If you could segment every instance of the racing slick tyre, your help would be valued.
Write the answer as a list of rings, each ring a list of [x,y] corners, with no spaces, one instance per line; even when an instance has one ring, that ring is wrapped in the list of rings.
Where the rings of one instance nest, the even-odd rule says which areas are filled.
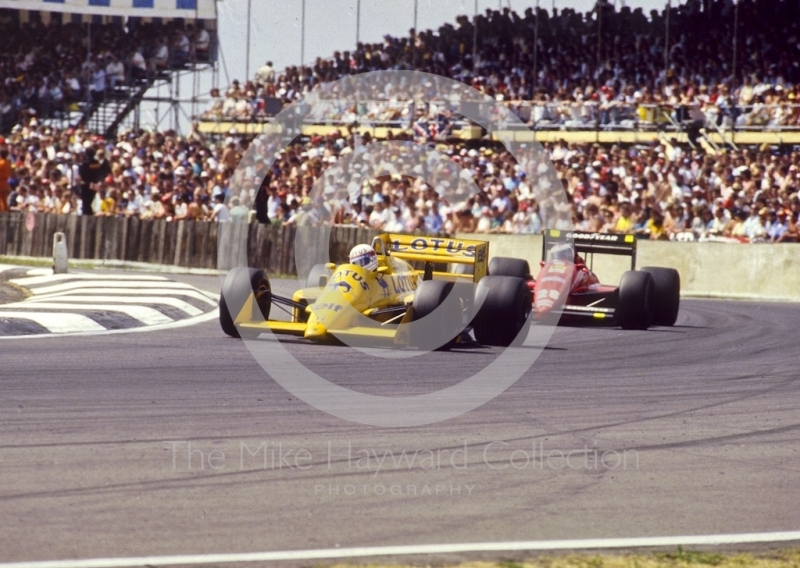
[[[522,259],[503,257],[493,257],[489,263],[488,268],[488,274],[494,276],[510,276],[525,279],[531,278],[531,273],[529,264],[526,260]]]
[[[615,314],[618,323],[624,330],[646,330],[651,324],[652,320],[655,295],[655,288],[653,278],[649,272],[635,271],[628,271],[623,274],[618,291],[619,296]]]
[[[259,310],[264,320],[268,320],[271,304],[271,289],[268,277],[264,270],[244,267],[238,267],[231,270],[223,283],[219,305],[219,318],[222,329],[229,336],[238,338],[242,336],[234,323],[234,321],[251,294],[255,294],[255,307]],[[249,332],[244,337],[257,337],[259,332]],[[252,317],[257,320],[258,316],[254,313]]]
[[[420,283],[415,293],[412,308],[412,321],[416,322],[442,307],[429,324],[418,324],[413,327],[411,342],[416,347],[427,349],[435,349],[445,347],[455,338],[463,327],[461,298],[451,298],[445,302],[454,290],[454,283],[450,281],[436,280],[428,280]]]
[[[476,340],[480,343],[485,345],[506,347],[512,345],[518,336],[523,340],[527,334],[519,334],[523,329],[530,325],[530,316],[532,308],[532,301],[531,292],[526,281],[520,277],[491,275],[483,278],[479,281],[475,293],[475,304],[480,306],[472,323]]]
[[[655,267],[645,267],[640,270],[652,274],[654,285],[654,296],[655,296],[652,325],[665,326],[673,326],[677,320],[680,304],[680,276],[677,270],[669,268]]]
[[[320,277],[326,277],[326,281],[331,277],[334,272],[324,264],[317,264],[312,267],[308,275],[306,287],[309,288],[321,288],[325,286],[320,286]]]

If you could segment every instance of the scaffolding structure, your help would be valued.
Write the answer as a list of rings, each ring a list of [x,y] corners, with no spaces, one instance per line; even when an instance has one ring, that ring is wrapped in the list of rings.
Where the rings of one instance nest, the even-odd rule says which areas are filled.
[[[155,78],[145,94],[138,99],[130,114],[117,127],[138,130],[143,124],[152,125],[155,130],[167,129],[182,132],[186,124],[190,124],[195,116],[199,115],[201,106],[209,101],[202,86],[204,76],[208,76],[213,89],[219,86],[219,63],[214,61],[205,63],[195,63],[180,69],[173,69]],[[188,78],[190,80],[188,96],[184,94]]]

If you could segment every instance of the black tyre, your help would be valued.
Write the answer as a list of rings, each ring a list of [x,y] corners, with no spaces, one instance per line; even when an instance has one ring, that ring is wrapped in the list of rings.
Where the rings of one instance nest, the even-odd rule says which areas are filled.
[[[476,340],[481,344],[506,347],[511,345],[523,329],[529,325],[529,318],[532,308],[532,302],[531,293],[525,280],[517,277],[492,275],[482,278],[478,283],[475,293],[475,301],[476,305],[483,299],[478,312],[472,322]],[[523,341],[526,334],[522,334],[519,338]]]
[[[646,330],[652,322],[655,294],[653,278],[650,273],[639,271],[628,271],[623,274],[618,291],[618,302],[615,312],[616,320],[623,329],[630,330]]]
[[[641,269],[642,272],[647,272],[652,275],[654,283],[654,293],[655,297],[653,315],[653,325],[664,326],[672,326],[676,323],[680,306],[680,276],[677,270],[669,268],[655,267],[646,267]]]
[[[253,268],[237,267],[229,272],[223,284],[219,305],[219,318],[221,327],[226,334],[232,337],[241,337],[234,321],[251,294],[255,294],[255,299],[253,319],[257,321],[259,316],[255,313],[255,309],[259,310],[264,320],[268,320],[271,304],[271,289],[269,280],[265,271]],[[255,332],[246,334],[247,337],[259,335]]]
[[[495,257],[490,260],[488,267],[488,274],[492,276],[510,276],[525,279],[530,278],[531,274],[529,264],[526,260],[522,259],[503,257]]]
[[[434,349],[445,346],[458,335],[463,326],[462,303],[453,282],[440,280],[422,281],[415,292],[412,308],[412,321],[416,323],[412,326],[411,343],[419,348]],[[418,321],[437,310],[439,310],[432,321],[423,323]]]
[[[308,276],[306,287],[309,288],[321,288],[320,283],[320,278],[324,276],[326,277],[326,282],[332,275],[332,270],[324,264],[318,264],[313,266]]]

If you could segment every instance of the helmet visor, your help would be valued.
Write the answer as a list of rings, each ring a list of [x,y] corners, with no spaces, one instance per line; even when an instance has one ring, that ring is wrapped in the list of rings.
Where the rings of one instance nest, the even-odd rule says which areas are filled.
[[[371,268],[375,264],[376,260],[376,253],[373,251],[368,251],[362,254],[357,255],[350,259],[350,263],[364,268]]]

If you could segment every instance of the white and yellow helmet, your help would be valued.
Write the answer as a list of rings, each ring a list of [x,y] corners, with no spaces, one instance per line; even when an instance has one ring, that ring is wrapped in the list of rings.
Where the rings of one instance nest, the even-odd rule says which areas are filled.
[[[360,244],[352,248],[349,254],[349,263],[374,271],[378,268],[378,261],[376,252],[372,247],[366,244]]]

